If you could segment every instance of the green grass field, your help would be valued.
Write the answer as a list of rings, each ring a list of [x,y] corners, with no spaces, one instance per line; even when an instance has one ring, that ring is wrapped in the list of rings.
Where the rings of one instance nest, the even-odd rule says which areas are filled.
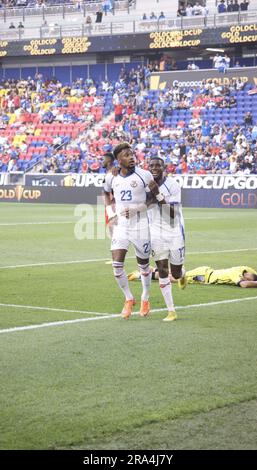
[[[256,362],[257,290],[226,286],[189,286],[182,292],[174,285],[173,292],[179,318],[177,322],[167,323],[161,322],[166,314],[158,282],[152,284],[151,301],[154,312],[148,319],[135,316],[126,322],[117,315],[121,310],[123,299],[113,277],[111,265],[104,263],[110,257],[108,240],[77,240],[73,234],[76,220],[73,205],[48,205],[0,204],[0,233],[1,250],[0,271],[0,343],[1,371],[0,394],[1,403],[0,420],[0,449],[257,449],[257,389]],[[218,268],[244,264],[257,268],[257,210],[184,209],[187,237],[186,269],[205,264]],[[127,272],[137,268],[131,251],[126,262]],[[132,288],[136,298],[140,299],[140,282],[133,282]]]

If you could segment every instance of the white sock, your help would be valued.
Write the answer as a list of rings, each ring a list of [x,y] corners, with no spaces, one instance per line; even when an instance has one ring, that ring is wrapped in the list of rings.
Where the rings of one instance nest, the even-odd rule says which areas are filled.
[[[152,272],[150,268],[149,263],[148,263],[144,265],[142,265],[138,264],[139,271],[141,276],[141,280],[143,291],[142,290],[141,300],[148,300],[149,298],[149,294],[151,283],[152,276]]]
[[[118,285],[124,294],[126,300],[131,300],[133,299],[133,295],[130,290],[127,276],[124,270],[124,263],[122,262],[113,262],[113,270],[116,281]]]
[[[183,267],[185,266],[182,266],[181,273],[181,278],[183,278],[185,276],[186,272],[185,268]]]
[[[159,278],[159,283],[160,287],[165,303],[167,307],[168,311],[174,311],[175,309],[172,294],[172,285],[171,285],[169,277],[165,278]]]

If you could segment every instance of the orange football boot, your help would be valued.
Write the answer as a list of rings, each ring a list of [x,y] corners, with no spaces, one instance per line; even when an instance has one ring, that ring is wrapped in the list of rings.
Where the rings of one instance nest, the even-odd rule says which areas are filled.
[[[131,316],[133,309],[133,307],[136,303],[135,299],[131,299],[133,300],[127,300],[125,301],[123,309],[121,313],[122,317],[127,320]]]
[[[150,311],[150,304],[149,300],[142,300],[141,302],[141,306],[139,314],[141,317],[145,317],[145,316],[149,315]]]

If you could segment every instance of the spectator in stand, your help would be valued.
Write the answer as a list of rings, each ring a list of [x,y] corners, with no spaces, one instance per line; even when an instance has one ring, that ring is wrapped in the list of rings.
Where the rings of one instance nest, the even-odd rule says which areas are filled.
[[[113,10],[113,3],[112,5],[113,0],[104,0],[103,5],[103,10],[105,14],[106,16],[108,12]]]
[[[8,79],[0,85],[0,89],[6,88],[6,92],[0,100],[0,166],[6,172],[10,158],[17,161],[10,163],[10,167],[17,164],[18,169],[21,164],[17,157],[19,150],[26,155],[30,149],[30,142],[26,140],[26,136],[32,137],[42,134],[42,139],[47,147],[46,156],[38,166],[38,171],[50,172],[82,172],[82,161],[85,167],[94,172],[102,172],[101,156],[105,145],[117,145],[117,139],[132,138],[132,143],[142,168],[147,168],[148,157],[159,152],[161,147],[165,145],[165,157],[171,173],[194,172],[200,174],[226,172],[241,174],[256,173],[257,153],[257,127],[244,122],[244,128],[236,124],[216,124],[212,127],[204,121],[204,113],[210,103],[214,112],[223,102],[227,107],[234,99],[236,105],[237,92],[243,90],[244,81],[232,78],[227,86],[204,81],[198,89],[179,88],[176,83],[169,89],[156,92],[153,101],[147,90],[144,77],[147,69],[141,67],[127,73],[126,82],[122,71],[114,89],[111,83],[104,82],[104,89],[101,82],[97,88],[92,80],[77,80],[65,88],[59,81],[45,80],[39,74],[33,78],[17,81]],[[41,125],[44,120],[48,124],[49,119],[54,124],[66,120],[67,124],[63,123],[63,130],[70,123],[74,123],[71,132],[75,133],[77,123],[88,123],[88,129],[68,141],[63,146],[63,138],[57,129],[56,139],[50,139],[50,128],[44,137],[45,129]],[[97,109],[106,98],[98,95],[98,91],[107,95],[112,92],[114,98],[105,117],[107,122],[96,128],[92,107]],[[192,116],[189,124],[181,120],[171,124],[164,122],[172,116],[176,116],[179,109],[189,109]],[[31,95],[25,95],[33,90],[33,108],[37,110],[40,128],[33,121]],[[122,105],[122,114],[113,121],[109,120],[116,105]],[[76,114],[71,101],[74,97],[81,102],[81,107]],[[232,155],[236,159],[237,165],[230,167]],[[62,144],[61,150],[54,150],[57,144]],[[21,136],[21,145],[15,140]],[[16,130],[10,137],[10,131]],[[252,102],[248,111],[252,110]]]
[[[213,58],[213,68],[218,69],[221,67],[222,62],[222,58],[221,54],[217,53],[216,54]]]
[[[115,119],[116,124],[117,122],[121,122],[122,121],[123,113],[123,108],[122,104],[118,103],[119,104],[116,104],[114,109]]]
[[[152,12],[149,18],[151,20],[157,20],[157,17],[154,12]]]
[[[195,64],[194,60],[193,62],[189,62],[187,68],[187,70],[199,70],[199,66]]]
[[[218,5],[218,13],[226,13],[227,9],[225,4],[225,0],[220,0],[220,3]]]
[[[99,8],[96,13],[96,18],[95,23],[100,23],[102,22],[102,18],[103,14],[102,10]]]
[[[188,17],[193,16],[193,8],[191,3],[187,3],[186,10],[186,16]]]
[[[145,12],[142,17],[142,20],[147,20],[147,16]]]
[[[159,69],[161,71],[165,71],[166,65],[165,57],[163,55],[160,60]]]
[[[233,12],[233,0],[228,0],[227,7],[227,12],[229,13]]]
[[[164,20],[166,18],[163,11],[162,10],[159,16],[158,20]]]
[[[9,26],[9,29],[15,29],[15,26],[12,21]]]
[[[92,19],[90,15],[87,15],[85,23],[86,31],[89,33],[93,32],[92,31]]]
[[[228,105],[230,109],[231,108],[232,108],[236,106],[237,102],[234,96],[231,96],[229,99]]]
[[[245,1],[241,2],[240,6],[240,10],[243,11],[248,11],[248,7],[250,2],[247,0],[243,0]]]
[[[230,64],[231,60],[227,54],[225,54],[224,57],[224,61],[226,69],[230,68]]]
[[[253,117],[251,112],[249,111],[245,113],[244,118],[245,125],[248,126],[248,125],[252,126],[253,122]]]
[[[185,5],[186,4],[183,3],[179,4],[179,7],[177,11],[177,16],[179,17],[186,16],[186,10]]]
[[[233,3],[233,12],[239,12],[240,8],[238,1],[239,0],[234,0]]]
[[[192,11],[192,12],[194,16],[198,16],[202,15],[202,7],[199,2],[195,2],[197,3],[193,6]]]

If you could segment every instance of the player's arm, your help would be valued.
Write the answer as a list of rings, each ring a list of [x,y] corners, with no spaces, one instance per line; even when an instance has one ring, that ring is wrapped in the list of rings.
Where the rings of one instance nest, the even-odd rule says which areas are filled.
[[[103,185],[105,209],[109,220],[110,221],[116,217],[116,212],[114,212],[112,202],[113,204],[112,193],[112,182],[113,176],[109,174],[106,177]]]
[[[161,205],[169,205],[170,215],[171,218],[174,218],[174,204],[170,203],[169,200],[166,200],[163,194],[160,193],[158,183],[157,185],[156,181],[153,180],[149,182],[148,186],[150,190],[152,195],[154,196],[156,201]]]
[[[128,219],[133,217],[134,216],[138,213],[143,213],[147,211],[147,204],[145,203],[140,203],[142,204],[131,205],[126,208],[123,209],[120,213],[120,215],[124,216]]]
[[[112,194],[113,193],[104,191],[104,198],[106,214],[107,214],[109,221],[112,221],[115,217],[116,219],[117,215],[115,211],[113,210],[112,201],[113,203]]]
[[[136,215],[138,213],[144,213],[147,211],[147,207],[154,201],[150,202],[149,203],[149,198],[151,194],[150,190],[149,189],[149,184],[153,179],[153,177],[150,172],[146,171],[144,177],[145,177],[144,182],[144,186],[146,193],[146,201],[142,203],[132,204],[131,204],[121,212],[121,216],[122,215],[129,219]],[[140,177],[142,180],[141,176]]]
[[[239,288],[240,287],[245,288],[257,288],[257,281],[249,281],[243,280],[238,283]]]

